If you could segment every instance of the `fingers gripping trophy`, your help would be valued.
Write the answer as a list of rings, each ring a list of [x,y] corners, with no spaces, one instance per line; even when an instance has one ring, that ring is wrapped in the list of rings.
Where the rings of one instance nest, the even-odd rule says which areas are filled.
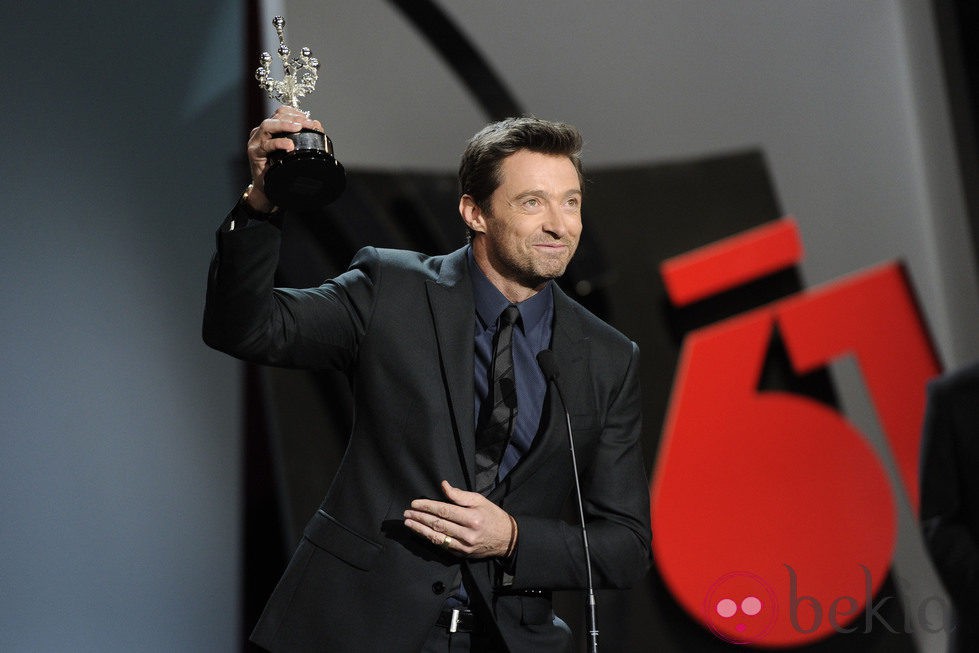
[[[323,132],[305,128],[298,132],[279,134],[275,136],[288,138],[294,142],[296,148],[288,153],[280,150],[269,155],[271,163],[264,177],[265,192],[276,206],[297,211],[310,211],[322,208],[337,199],[345,188],[345,168],[334,158],[332,141]],[[270,98],[299,110],[299,99],[313,92],[318,78],[319,62],[308,47],[303,47],[298,55],[290,59],[290,50],[284,40],[285,19],[278,15],[272,20],[279,42],[278,53],[284,72],[282,81],[271,77],[272,56],[266,51],[261,54],[260,65],[255,74],[261,89],[265,90]]]

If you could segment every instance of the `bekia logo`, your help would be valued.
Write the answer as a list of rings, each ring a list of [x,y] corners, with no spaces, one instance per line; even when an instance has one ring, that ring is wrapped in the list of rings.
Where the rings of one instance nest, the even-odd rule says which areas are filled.
[[[711,631],[720,638],[734,644],[764,644],[766,636],[781,618],[785,618],[795,632],[805,635],[827,626],[836,634],[859,633],[867,634],[880,627],[891,633],[912,632],[912,620],[916,620],[919,629],[931,633],[955,631],[952,608],[940,596],[927,596],[915,606],[906,606],[903,624],[889,621],[884,609],[889,602],[898,600],[893,596],[874,596],[871,573],[866,566],[860,565],[864,581],[865,596],[843,596],[821,601],[815,597],[801,592],[798,574],[792,566],[785,565],[788,576],[789,597],[780,605],[773,586],[757,575],[746,572],[735,572],[722,576],[709,588],[703,603],[704,618]]]
[[[774,590],[762,579],[756,575],[744,572],[734,572],[721,577],[710,589],[704,601],[704,613],[706,622],[714,634],[727,641],[736,644],[746,644],[761,641],[776,623],[778,612],[778,604]]]

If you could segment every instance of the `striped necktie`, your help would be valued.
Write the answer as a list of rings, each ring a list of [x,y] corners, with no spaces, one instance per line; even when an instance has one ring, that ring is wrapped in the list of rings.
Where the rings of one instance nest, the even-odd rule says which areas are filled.
[[[512,432],[517,412],[517,400],[513,359],[512,341],[513,327],[520,315],[517,307],[511,304],[500,315],[499,326],[494,343],[490,391],[487,399],[492,407],[484,424],[476,432],[476,480],[475,487],[478,492],[486,494],[494,487],[501,458]]]

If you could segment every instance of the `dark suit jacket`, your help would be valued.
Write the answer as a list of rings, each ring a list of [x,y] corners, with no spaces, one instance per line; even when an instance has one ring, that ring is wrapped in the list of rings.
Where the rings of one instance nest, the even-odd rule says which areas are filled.
[[[979,363],[939,378],[929,385],[929,396],[923,432],[921,518],[925,541],[937,570],[958,611],[957,627],[952,637],[961,652],[979,650],[979,524]]]
[[[491,627],[500,651],[570,651],[567,635],[552,624],[550,589],[583,588],[587,579],[579,527],[559,519],[574,488],[562,408],[554,392],[548,391],[540,430],[531,450],[489,498],[517,518],[520,538],[510,586],[494,560],[463,561],[409,532],[402,524],[402,511],[417,497],[443,498],[439,484],[444,478],[457,487],[471,488],[474,472],[474,303],[464,249],[437,258],[406,251],[362,249],[345,273],[319,287],[305,290],[272,289],[280,237],[278,228],[266,224],[218,234],[218,249],[211,267],[203,335],[209,345],[243,359],[270,365],[342,369],[348,373],[355,397],[355,419],[347,451],[321,507],[306,526],[303,539],[253,633],[253,640],[269,649],[295,651],[416,651],[422,645],[460,571],[470,581],[472,606]],[[555,317],[552,340],[574,428],[596,585],[624,588],[643,576],[650,562],[648,490],[640,442],[640,402],[637,346],[554,288]]]

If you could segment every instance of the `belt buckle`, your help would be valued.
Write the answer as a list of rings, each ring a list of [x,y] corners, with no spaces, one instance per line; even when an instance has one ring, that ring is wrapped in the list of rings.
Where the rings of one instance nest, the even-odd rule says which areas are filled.
[[[457,632],[459,616],[461,612],[459,608],[453,608],[451,612],[451,617],[449,626],[448,631],[450,633],[455,633]]]

